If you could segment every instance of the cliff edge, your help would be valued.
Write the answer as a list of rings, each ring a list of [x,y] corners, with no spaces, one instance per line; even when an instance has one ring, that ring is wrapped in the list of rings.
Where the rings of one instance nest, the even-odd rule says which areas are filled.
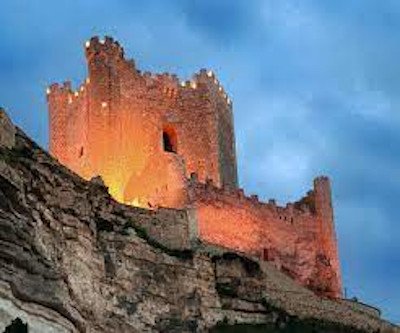
[[[399,332],[398,328],[380,319],[377,310],[361,304],[344,300],[334,300],[318,297],[266,263],[235,253],[206,246],[196,240],[195,219],[189,211],[172,209],[148,210],[120,204],[113,199],[100,179],[96,178],[88,182],[61,165],[12,124],[4,111],[0,110],[0,332],[8,332],[19,327],[21,332],[39,333],[68,332],[327,332]]]

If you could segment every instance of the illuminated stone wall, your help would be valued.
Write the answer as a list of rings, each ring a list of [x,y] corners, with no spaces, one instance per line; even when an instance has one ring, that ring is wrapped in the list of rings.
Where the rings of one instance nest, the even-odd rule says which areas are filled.
[[[123,49],[109,37],[101,41],[97,38],[92,38],[86,45],[86,56],[88,63],[88,80],[74,92],[69,83],[60,86],[56,84],[49,87],[48,96],[50,119],[50,152],[62,162],[87,179],[97,175],[101,175],[114,197],[123,202],[144,206],[161,205],[179,207],[184,203],[185,182],[188,175],[195,171],[201,179],[212,178],[220,185],[236,187],[237,183],[236,161],[233,133],[232,108],[229,100],[213,73],[203,70],[196,74],[191,81],[180,83],[175,76],[167,74],[154,75],[138,71],[133,62],[125,59]],[[163,144],[163,131],[175,136],[175,153],[165,152]]]
[[[175,75],[141,73],[132,60],[125,59],[124,51],[118,43],[107,37],[103,41],[94,36],[85,46],[88,69],[88,76],[84,84],[74,91],[69,83],[51,85],[47,91],[50,125],[50,152],[62,163],[86,179],[100,175],[114,198],[121,202],[140,207],[153,208],[160,206],[174,208],[194,207],[199,223],[200,237],[203,241],[259,256],[271,262],[301,283],[320,293],[338,297],[341,292],[340,272],[336,246],[329,182],[326,178],[318,178],[308,196],[296,203],[281,208],[272,203],[260,203],[256,197],[247,198],[237,187],[237,172],[232,110],[232,104],[212,71],[201,70],[189,81],[180,82]],[[166,145],[165,136],[169,139]]]
[[[320,177],[314,180],[314,189],[308,195],[297,202],[288,204],[284,207],[277,206],[273,200],[268,203],[260,202],[256,196],[246,197],[242,190],[223,189],[216,187],[210,182],[204,183],[199,182],[193,174],[189,186],[190,199],[198,214],[200,238],[207,243],[215,244],[259,257],[274,263],[276,267],[285,272],[304,285],[321,294],[339,298],[341,294],[341,282],[334,226],[332,215],[329,180],[325,177]]]

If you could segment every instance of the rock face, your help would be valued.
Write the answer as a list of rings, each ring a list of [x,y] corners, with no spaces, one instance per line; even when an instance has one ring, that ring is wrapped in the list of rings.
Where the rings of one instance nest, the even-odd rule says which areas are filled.
[[[300,326],[311,332],[400,332],[397,328],[382,320],[372,311],[357,304],[320,298],[268,264],[234,253],[206,246],[197,240],[196,218],[191,211],[169,209],[147,210],[119,204],[109,195],[105,186],[97,179],[87,182],[57,162],[9,122],[2,120],[0,130],[1,145],[0,150],[0,332],[9,332],[16,324],[32,333],[73,332],[239,332],[242,326],[235,327],[231,325],[252,325],[254,331],[279,332],[291,327]]]
[[[3,109],[0,106],[0,147],[12,148],[14,146],[15,142],[15,128],[11,122],[11,121]]]

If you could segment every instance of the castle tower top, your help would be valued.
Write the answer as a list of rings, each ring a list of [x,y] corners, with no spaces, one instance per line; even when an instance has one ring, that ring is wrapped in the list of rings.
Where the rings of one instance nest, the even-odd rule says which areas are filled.
[[[232,105],[223,88],[212,71],[202,69],[188,81],[180,81],[176,75],[143,73],[136,69],[134,62],[125,59],[123,47],[112,38],[107,36],[101,39],[96,35],[85,43],[85,50],[88,66],[88,77],[85,84],[78,90],[74,92],[69,84],[50,86],[48,92],[50,119],[50,145],[52,153],[76,172],[87,177],[101,175],[108,186],[112,186],[118,200],[129,202],[138,198],[147,197],[174,187],[177,180],[189,177],[191,172],[197,172],[201,180],[212,179],[217,186],[237,187],[237,174]],[[166,147],[169,153],[174,153],[177,158],[168,158],[162,162]],[[137,183],[142,183],[146,193],[136,193]],[[162,184],[161,177],[166,185],[162,191],[155,182],[157,178]],[[176,162],[184,165],[171,167]],[[178,170],[182,175],[171,175]]]
[[[86,41],[85,45],[86,55],[88,59],[96,55],[101,54],[105,54],[112,57],[123,59],[124,57],[124,50],[117,41],[114,41],[113,37],[105,36],[103,40],[97,36],[93,36],[90,40]]]

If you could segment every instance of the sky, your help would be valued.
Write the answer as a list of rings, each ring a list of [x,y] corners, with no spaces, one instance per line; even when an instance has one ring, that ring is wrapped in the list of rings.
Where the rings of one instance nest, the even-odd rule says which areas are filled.
[[[304,0],[300,1],[290,0],[113,0],[0,0],[0,105],[6,109],[13,121],[42,146],[48,147],[48,121],[45,91],[48,84],[70,80],[77,86],[86,76],[83,43],[93,35],[111,35],[122,44],[128,57],[133,57],[141,70],[176,73],[183,79],[188,79],[200,68],[214,69],[233,102],[240,184],[248,194],[258,194],[263,199],[275,198],[280,203],[297,200],[311,188],[313,178],[322,174],[331,177],[336,225],[344,287],[348,295],[382,308],[384,318],[400,324],[400,223],[397,210],[400,196],[400,33],[400,0]]]

